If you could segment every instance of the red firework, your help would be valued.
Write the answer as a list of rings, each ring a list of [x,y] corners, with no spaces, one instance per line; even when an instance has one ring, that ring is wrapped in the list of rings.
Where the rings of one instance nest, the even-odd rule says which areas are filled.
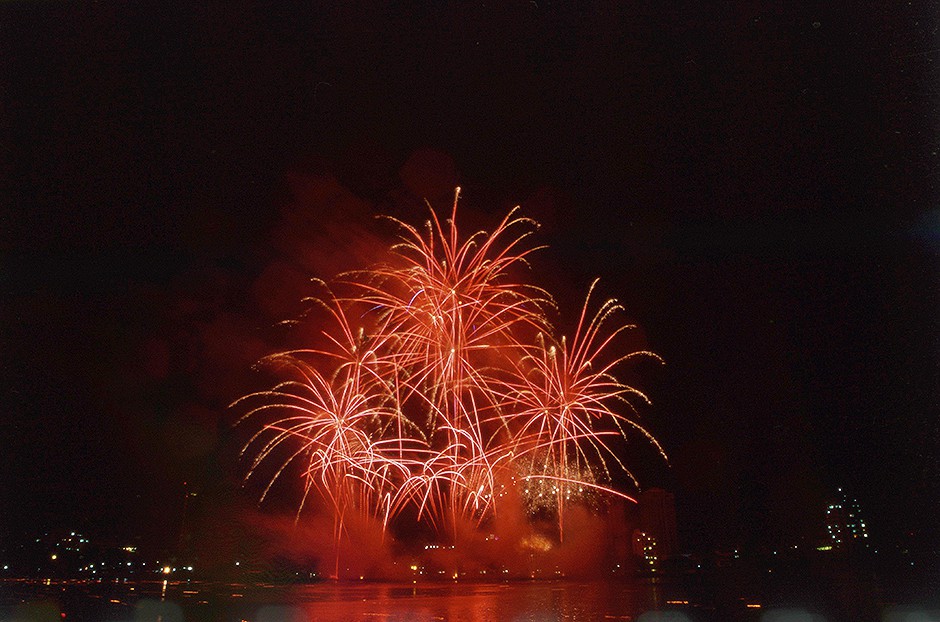
[[[546,314],[555,304],[544,289],[512,279],[535,249],[524,244],[537,225],[512,209],[492,233],[481,231],[462,239],[456,226],[457,190],[449,220],[442,223],[432,207],[425,233],[396,219],[402,233],[386,264],[339,276],[335,284],[347,293],[338,297],[323,283],[324,297],[310,299],[326,310],[328,319],[321,328],[326,347],[283,352],[265,359],[288,378],[269,390],[251,394],[235,402],[248,410],[242,419],[263,421],[242,452],[251,457],[249,479],[266,462],[275,466],[261,499],[290,465],[299,464],[305,486],[298,517],[310,492],[316,492],[333,511],[337,547],[350,511],[380,519],[385,527],[407,509],[436,530],[456,535],[457,526],[468,519],[478,524],[497,512],[496,500],[510,482],[518,482],[524,494],[557,514],[559,531],[562,536],[566,501],[589,491],[631,498],[609,486],[612,465],[633,478],[610,443],[634,429],[663,453],[658,443],[635,419],[637,403],[649,403],[645,395],[615,378],[615,367],[634,357],[655,355],[646,351],[610,356],[615,340],[629,325],[606,328],[620,307],[611,299],[589,314],[592,284],[572,338],[558,337]]]

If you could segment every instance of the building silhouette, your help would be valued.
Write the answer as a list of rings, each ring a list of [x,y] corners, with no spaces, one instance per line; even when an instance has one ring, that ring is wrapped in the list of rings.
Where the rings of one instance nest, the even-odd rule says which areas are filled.
[[[826,511],[826,525],[829,543],[833,550],[837,550],[860,546],[868,547],[868,535],[866,523],[862,517],[860,508],[857,500],[847,495],[842,488],[838,488],[837,497],[829,502]]]
[[[678,552],[678,545],[675,508],[675,501],[673,493],[657,488],[651,488],[644,491],[639,495],[638,504],[639,515],[638,529],[644,536],[645,547],[652,541],[656,557],[660,559],[674,555]]]

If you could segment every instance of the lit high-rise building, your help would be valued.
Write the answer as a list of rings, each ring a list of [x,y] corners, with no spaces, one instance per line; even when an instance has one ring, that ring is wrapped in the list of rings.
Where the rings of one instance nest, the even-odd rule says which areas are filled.
[[[657,543],[655,538],[637,529],[633,533],[633,551],[634,555],[637,559],[641,560],[639,569],[644,572],[656,572],[659,566],[659,557],[657,554]]]
[[[678,553],[678,548],[674,494],[658,488],[651,488],[642,492],[639,497],[639,530],[655,542],[656,552],[661,559]]]
[[[856,499],[850,497],[839,487],[837,498],[829,503],[826,512],[826,526],[832,549],[843,549],[857,545],[867,546],[868,533],[866,524],[861,515],[860,507]]]

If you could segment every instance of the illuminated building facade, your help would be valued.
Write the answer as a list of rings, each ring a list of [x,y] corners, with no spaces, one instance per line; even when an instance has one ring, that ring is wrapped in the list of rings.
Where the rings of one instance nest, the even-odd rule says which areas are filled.
[[[859,505],[856,499],[850,497],[839,487],[837,498],[829,503],[826,510],[826,527],[832,550],[844,549],[855,546],[867,546],[868,533],[866,523],[862,517]]]
[[[641,493],[638,500],[639,510],[639,521],[638,530],[655,542],[656,555],[660,558],[664,558],[676,554],[678,550],[677,533],[674,494],[658,488],[650,488]]]
[[[639,570],[642,572],[656,572],[659,565],[659,556],[657,553],[657,543],[655,538],[638,529],[633,533],[633,552],[635,557],[640,561]]]
[[[661,489],[651,488],[644,491],[639,495],[636,516],[637,521],[632,540],[634,557],[639,561],[639,571],[656,572],[664,560],[678,552],[674,494]]]

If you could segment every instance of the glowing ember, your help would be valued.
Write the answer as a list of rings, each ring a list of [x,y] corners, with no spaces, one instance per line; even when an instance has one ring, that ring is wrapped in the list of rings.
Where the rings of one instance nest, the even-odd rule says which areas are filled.
[[[325,345],[275,354],[265,359],[285,379],[269,390],[247,395],[234,403],[248,410],[241,421],[263,420],[242,451],[251,457],[249,478],[268,463],[274,468],[261,499],[281,476],[300,467],[305,485],[297,516],[312,491],[333,509],[335,543],[343,537],[347,519],[354,515],[376,518],[386,528],[405,512],[439,532],[456,536],[457,526],[469,520],[478,525],[495,515],[501,498],[511,493],[522,498],[530,512],[550,512],[563,536],[565,504],[607,494],[632,499],[610,487],[612,465],[632,477],[609,443],[637,430],[662,453],[654,438],[623,411],[635,416],[635,403],[648,403],[644,394],[614,378],[614,367],[636,356],[658,357],[648,351],[610,356],[615,339],[631,326],[606,327],[620,306],[609,300],[592,313],[589,292],[572,339],[559,337],[546,316],[555,304],[543,289],[513,280],[534,249],[523,245],[537,224],[511,211],[492,233],[478,232],[462,240],[456,225],[457,190],[450,219],[442,223],[432,208],[424,233],[402,222],[400,242],[391,247],[388,263],[339,277],[330,285],[318,281],[325,294],[310,300],[325,314],[319,329]]]

